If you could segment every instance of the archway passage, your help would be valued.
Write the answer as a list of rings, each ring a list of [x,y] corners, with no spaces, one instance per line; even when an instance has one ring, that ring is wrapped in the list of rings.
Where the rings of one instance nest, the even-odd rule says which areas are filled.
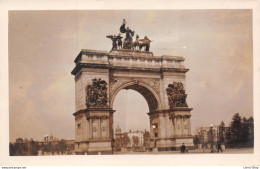
[[[115,111],[113,115],[114,118],[113,123],[114,130],[115,132],[115,128],[120,127],[122,132],[135,131],[139,130],[140,131],[149,131],[150,127],[150,124],[149,117],[146,112],[149,112],[149,108],[147,102],[143,96],[138,92],[133,90],[126,90],[122,89],[117,95],[114,102],[113,108]]]
[[[150,140],[150,122],[149,115],[146,113],[150,111],[149,110],[148,104],[146,100],[143,95],[139,92],[135,90],[131,89],[130,90],[122,89],[117,94],[115,97],[113,108],[116,111],[113,113],[114,145],[114,151],[118,154],[133,151],[145,151],[149,150]]]

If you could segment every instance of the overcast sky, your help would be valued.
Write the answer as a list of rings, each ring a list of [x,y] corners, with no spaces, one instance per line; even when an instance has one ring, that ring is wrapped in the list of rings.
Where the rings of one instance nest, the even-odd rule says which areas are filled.
[[[213,124],[218,125],[222,120],[228,125],[234,113],[239,113],[243,116],[248,117],[253,115],[253,89],[252,64],[253,60],[252,47],[252,15],[251,10],[192,10],[138,11],[94,11],[9,11],[9,70],[10,114],[10,140],[14,141],[17,137],[41,139],[47,134],[51,133],[57,138],[74,139],[74,117],[75,107],[74,78],[70,73],[75,66],[73,61],[81,49],[110,50],[112,45],[111,40],[107,39],[105,35],[118,34],[123,17],[127,21],[127,25],[141,37],[148,36],[152,41],[150,50],[157,56],[166,55],[181,55],[185,57],[185,67],[191,70],[186,74],[186,82],[187,104],[193,109],[191,119],[193,133],[196,127]],[[119,124],[123,131],[141,129],[139,130],[149,129],[148,105],[144,99],[139,93],[129,90],[122,90],[115,98],[114,107],[116,111],[114,125]]]

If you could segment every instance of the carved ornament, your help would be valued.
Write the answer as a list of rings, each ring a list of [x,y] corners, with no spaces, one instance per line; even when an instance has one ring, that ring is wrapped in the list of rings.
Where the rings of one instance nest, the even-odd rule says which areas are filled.
[[[116,90],[118,88],[122,85],[129,82],[134,82],[136,84],[140,83],[140,82],[145,84],[149,86],[154,89],[154,90],[158,95],[160,92],[160,82],[158,80],[152,79],[135,79],[131,80],[127,79],[113,79],[115,80],[111,81],[110,86],[110,93],[113,94]]]
[[[169,102],[170,109],[173,109],[175,107],[188,107],[187,102],[186,104],[186,100],[187,94],[185,94],[185,91],[182,83],[180,82],[173,82],[173,84],[169,84],[167,89],[166,90],[168,98],[168,102]]]
[[[107,97],[107,82],[103,80],[94,78],[96,79],[92,79],[92,84],[87,85],[86,90],[86,105],[88,108],[93,107],[107,107],[108,98]]]

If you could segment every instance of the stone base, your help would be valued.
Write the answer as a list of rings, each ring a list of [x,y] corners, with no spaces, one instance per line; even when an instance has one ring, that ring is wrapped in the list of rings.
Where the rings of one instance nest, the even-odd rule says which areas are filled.
[[[113,136],[113,128],[112,130],[113,122],[113,114],[114,110],[104,107],[106,108],[90,108],[83,110],[77,111],[79,112],[74,113],[76,126],[75,153],[78,154],[112,154],[113,152],[112,148]]]
[[[88,140],[90,141],[79,142],[75,143],[75,154],[80,155],[98,155],[113,154],[112,145],[112,140]]]
[[[116,56],[122,56],[120,57],[124,56],[139,57],[141,56],[146,57],[144,56],[149,57],[153,57],[153,53],[148,51],[131,50],[126,49],[116,49],[118,50],[114,50],[109,53],[109,55]]]
[[[195,147],[193,143],[193,137],[191,136],[187,137],[188,136],[184,137],[164,139],[157,139],[156,142],[156,148],[158,148],[158,151],[179,151],[182,144],[184,143],[184,144],[188,150],[194,150],[195,148]],[[154,147],[154,141],[152,138],[150,141],[150,147]],[[153,151],[153,149],[150,149],[150,151]]]
[[[152,150],[155,154],[156,153],[158,152],[158,148],[152,148]]]

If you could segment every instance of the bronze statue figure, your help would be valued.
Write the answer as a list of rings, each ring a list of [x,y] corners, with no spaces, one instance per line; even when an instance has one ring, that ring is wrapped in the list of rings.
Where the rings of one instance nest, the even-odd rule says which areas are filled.
[[[130,29],[129,28],[128,26],[125,33],[126,33],[126,36],[125,41],[129,41],[132,42],[132,38],[134,35],[134,31],[133,31]]]
[[[137,33],[136,38],[136,39],[132,44],[132,49],[135,50],[139,50],[140,49],[139,46],[139,36]]]
[[[106,37],[111,39],[112,41],[112,48],[110,52],[114,50],[120,49],[135,50],[142,50],[143,46],[145,51],[149,51],[150,47],[151,39],[150,41],[146,35],[144,38],[139,40],[139,35],[136,35],[136,39],[133,43],[133,37],[135,33],[135,31],[132,31],[128,26],[126,29],[126,22],[124,18],[123,21],[123,22],[119,29],[121,33],[125,33],[126,34],[123,42],[123,44],[121,39],[124,37],[121,37],[120,32],[118,36],[113,35],[106,36]]]
[[[118,49],[121,49],[122,47],[122,40],[120,40],[124,37],[121,37],[120,32],[119,35],[117,37],[117,45]]]
[[[149,51],[150,46],[150,42],[151,42],[153,41],[149,40],[147,36],[145,36],[144,39],[142,39],[138,40],[142,43],[139,44],[140,51],[142,48],[143,47],[145,47],[145,51]]]
[[[114,35],[115,36],[109,35],[105,37],[112,39],[110,40],[112,40],[112,47],[111,51],[115,49],[117,49],[117,40],[118,40],[116,36]]]
[[[126,31],[125,27],[126,23],[125,19],[123,19],[123,23],[120,28],[120,32],[123,33],[127,32]]]

